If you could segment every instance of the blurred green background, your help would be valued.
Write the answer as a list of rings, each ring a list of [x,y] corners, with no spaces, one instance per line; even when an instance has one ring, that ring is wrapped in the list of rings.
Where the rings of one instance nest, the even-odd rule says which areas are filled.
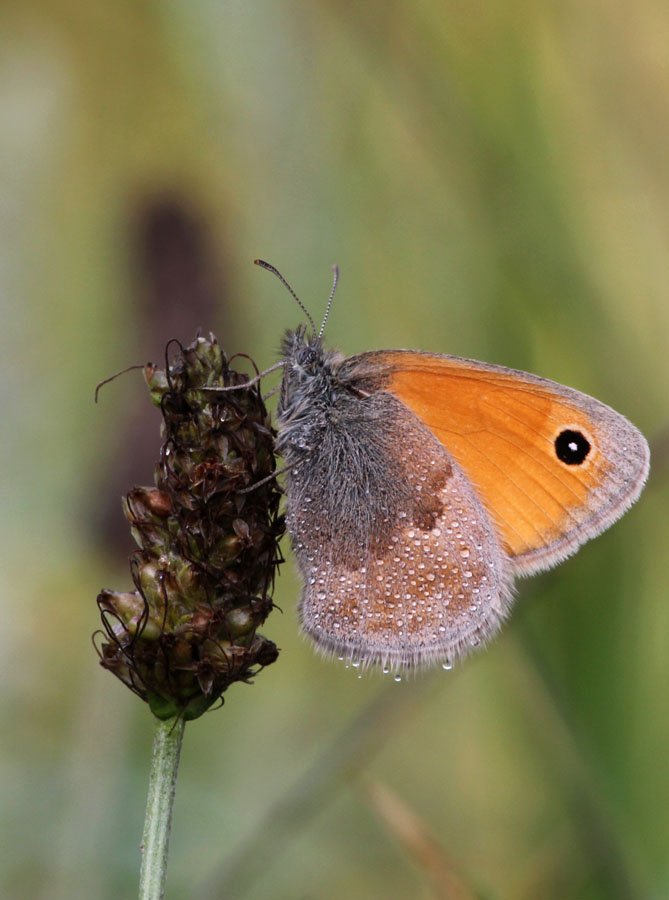
[[[629,416],[650,439],[655,461],[646,492],[624,520],[557,570],[520,584],[515,612],[498,642],[454,670],[398,684],[318,658],[296,632],[297,581],[290,562],[284,567],[265,632],[283,651],[252,687],[233,686],[222,708],[187,727],[177,796],[168,881],[168,898],[483,898],[507,900],[669,897],[669,605],[666,597],[669,309],[669,6],[656,2],[445,2],[273,2],[5,0],[0,10],[0,252],[2,436],[2,823],[0,893],[5,898],[119,898],[134,896],[152,730],[147,708],[99,666],[89,638],[98,624],[95,595],[102,586],[127,590],[129,542],[119,498],[133,483],[150,483],[159,423],[138,372],[115,381],[93,405],[94,384],[125,365],[160,359],[165,340],[213,328],[227,352],[249,352],[262,368],[274,363],[282,330],[299,322],[299,311],[275,279],[250,264],[259,255],[277,265],[318,319],[329,293],[332,262],[342,270],[327,340],[348,353],[391,346],[441,351],[527,369],[593,394]]]

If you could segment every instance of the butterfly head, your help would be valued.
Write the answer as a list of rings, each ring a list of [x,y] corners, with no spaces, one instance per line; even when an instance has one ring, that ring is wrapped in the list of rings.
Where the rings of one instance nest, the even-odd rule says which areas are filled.
[[[328,405],[336,388],[335,368],[343,357],[338,351],[325,349],[321,337],[309,332],[306,325],[300,325],[297,329],[287,331],[282,342],[282,354],[284,361],[284,370],[278,411],[280,424],[284,426],[289,422],[295,422],[314,417],[315,413]]]
[[[286,369],[290,368],[294,369],[296,375],[301,374],[308,377],[318,374],[323,365],[325,356],[321,337],[309,332],[307,325],[303,324],[294,329],[288,330],[284,336],[281,349],[282,356],[285,361]]]

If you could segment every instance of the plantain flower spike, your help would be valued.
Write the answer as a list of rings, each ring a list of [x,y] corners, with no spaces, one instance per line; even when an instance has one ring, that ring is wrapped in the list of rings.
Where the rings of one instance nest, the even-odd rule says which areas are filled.
[[[245,383],[249,377],[233,371],[212,334],[208,339],[199,336],[187,349],[179,346],[173,362],[160,369],[148,363],[144,370],[151,397],[163,414],[161,433],[164,440],[155,472],[155,487],[135,487],[123,498],[123,509],[139,548],[130,558],[134,592],[103,591],[97,596],[105,634],[98,649],[102,664],[149,704],[154,714],[163,720],[179,714],[187,720],[197,718],[222,696],[232,682],[247,681],[278,657],[277,645],[257,632],[273,607],[271,595],[275,573],[281,559],[278,542],[285,527],[278,513],[280,491],[276,481],[272,429],[258,386],[218,393],[207,389]]]

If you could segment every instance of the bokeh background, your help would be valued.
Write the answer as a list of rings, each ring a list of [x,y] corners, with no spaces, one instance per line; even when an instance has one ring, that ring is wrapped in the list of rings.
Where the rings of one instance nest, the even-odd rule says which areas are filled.
[[[299,310],[274,278],[250,264],[257,255],[277,264],[318,319],[327,299],[334,261],[342,272],[327,339],[348,353],[383,347],[423,348],[524,368],[594,394],[629,416],[648,436],[655,456],[650,481],[641,501],[624,519],[556,571],[521,583],[513,617],[495,645],[454,670],[398,684],[321,659],[296,633],[297,582],[290,562],[283,569],[266,632],[283,651],[252,687],[235,685],[222,708],[187,727],[176,805],[168,883],[168,898],[488,898],[492,900],[659,898],[669,897],[669,608],[667,586],[669,411],[669,6],[658,1],[392,0],[255,0],[123,0],[111,5],[92,0],[5,0],[0,8],[0,254],[2,438],[2,823],[0,893],[5,898],[117,898],[134,896],[152,729],[147,708],[99,666],[89,637],[98,624],[95,595],[102,586],[127,590],[130,543],[118,500],[133,483],[150,483],[159,425],[138,372],[115,381],[93,405],[95,383],[126,365],[160,359],[168,337],[190,341],[198,326],[215,331],[226,350],[249,352],[263,368],[275,362],[281,332],[299,321]]]

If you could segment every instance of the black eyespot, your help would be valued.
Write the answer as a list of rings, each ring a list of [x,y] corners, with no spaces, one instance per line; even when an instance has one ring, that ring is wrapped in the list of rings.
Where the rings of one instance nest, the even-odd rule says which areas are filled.
[[[566,429],[559,434],[555,441],[555,449],[558,459],[568,465],[579,465],[583,463],[590,451],[591,445],[582,432]]]

